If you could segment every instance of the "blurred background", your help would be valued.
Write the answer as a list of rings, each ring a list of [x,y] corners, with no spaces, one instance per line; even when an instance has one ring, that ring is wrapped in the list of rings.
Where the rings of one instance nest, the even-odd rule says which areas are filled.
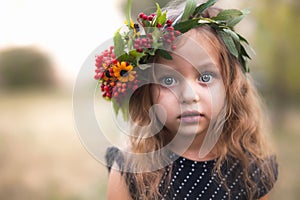
[[[107,1],[93,0],[65,1],[53,0],[0,0],[0,200],[40,199],[51,200],[68,200],[105,199],[107,176],[106,168],[92,157],[82,145],[74,127],[72,107],[72,93],[74,81],[81,66],[88,55],[102,42],[111,38],[116,29],[120,27],[124,21],[126,0],[115,0]],[[226,7],[248,8],[252,10],[246,20],[241,23],[239,32],[249,39],[256,54],[250,64],[253,76],[262,95],[271,121],[272,139],[278,154],[280,165],[279,179],[270,198],[278,200],[285,199],[290,200],[299,199],[300,191],[300,120],[300,55],[300,30],[299,26],[300,16],[300,0],[235,1],[229,0],[221,0],[219,4]],[[144,0],[134,0],[133,17],[137,15],[137,10],[151,13],[154,7],[154,1]],[[158,1],[162,5],[168,1]]]

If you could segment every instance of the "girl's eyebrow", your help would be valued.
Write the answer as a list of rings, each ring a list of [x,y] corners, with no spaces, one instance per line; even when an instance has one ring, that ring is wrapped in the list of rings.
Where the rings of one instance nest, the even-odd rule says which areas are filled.
[[[168,73],[176,71],[177,70],[175,70],[172,68],[167,66],[161,65],[155,65],[154,68],[155,66],[154,72],[164,73]]]
[[[219,71],[218,67],[213,63],[211,62],[201,65],[203,64],[200,65],[198,65],[195,67],[198,71],[202,70],[200,71],[206,70]]]

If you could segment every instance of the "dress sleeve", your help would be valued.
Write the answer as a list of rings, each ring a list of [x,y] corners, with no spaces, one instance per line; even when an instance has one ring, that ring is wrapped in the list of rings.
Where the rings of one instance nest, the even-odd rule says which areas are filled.
[[[261,168],[257,167],[257,165],[254,165],[251,171],[252,172],[251,176],[253,177],[254,182],[256,182],[258,187],[258,190],[255,196],[257,200],[269,193],[270,191],[273,187],[278,178],[278,164],[276,158],[276,156],[272,156],[267,159],[265,159],[263,163],[263,167],[268,171],[269,168],[270,173],[266,174],[263,174]]]
[[[120,170],[121,174],[123,174],[123,171],[124,157],[122,153],[118,148],[113,146],[114,147],[108,147],[105,154],[105,157],[108,171],[110,172],[111,169],[114,164],[118,164],[117,165]]]

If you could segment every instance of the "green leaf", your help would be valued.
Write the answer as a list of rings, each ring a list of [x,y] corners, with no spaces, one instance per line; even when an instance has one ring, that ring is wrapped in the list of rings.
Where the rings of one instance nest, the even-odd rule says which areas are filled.
[[[161,32],[158,28],[155,27],[152,33],[153,42],[154,41],[158,41],[160,38],[162,34],[162,30]]]
[[[241,21],[250,11],[246,9],[241,11],[236,9],[231,9],[227,10],[223,10],[215,17],[212,18],[216,20],[226,21],[227,26],[232,27],[233,27]]]
[[[132,38],[128,36],[129,40],[128,38],[127,45],[128,52],[129,51],[133,49],[133,39]]]
[[[189,20],[182,22],[179,23],[174,26],[175,31],[176,30],[178,30],[182,33],[184,33],[191,29],[201,25],[201,24],[198,23],[199,19],[196,18],[196,19]]]
[[[219,33],[226,46],[232,55],[234,55],[237,59],[239,55],[238,49],[237,49],[234,41],[230,34],[227,33],[223,31],[219,31]]]
[[[155,28],[158,23],[158,18],[161,16],[162,12],[160,7],[158,3],[156,3],[157,10],[156,11],[156,15],[153,20],[153,24]]]
[[[249,44],[247,40],[242,36],[239,34],[237,34],[240,40],[241,41],[247,43],[245,44]]]
[[[223,31],[227,33],[233,38],[235,42],[239,43],[240,42],[239,37],[237,33],[229,29],[223,29]]]
[[[242,55],[250,59],[251,59],[251,58],[247,52],[243,45],[241,45],[241,51]]]
[[[141,64],[137,66],[142,70],[148,69],[149,68],[153,66],[150,64]]]
[[[128,27],[130,30],[130,26],[131,12],[132,0],[127,0],[126,14],[126,18],[128,23]]]
[[[161,24],[161,25],[165,24],[167,20],[166,13],[167,12],[163,12],[160,16],[157,16],[157,24]]]
[[[156,13],[157,16],[160,16],[162,13],[161,9],[158,3],[156,3],[157,8]]]
[[[245,16],[246,15],[243,15],[233,18],[227,22],[227,24],[229,27],[233,27],[241,21]]]
[[[216,20],[220,20],[227,21],[239,16],[243,15],[243,12],[239,11],[241,10],[233,9],[227,9],[229,10],[224,10],[220,12],[217,16],[212,18],[212,19]]]
[[[122,56],[120,55],[124,54],[124,46],[125,48],[124,42],[120,33],[119,34],[119,29],[115,34],[113,39],[114,43],[114,52],[117,57]]]
[[[196,8],[197,3],[196,0],[187,0],[183,14],[181,18],[181,21],[185,21],[189,19],[190,16],[192,16]]]
[[[135,58],[136,62],[135,60],[136,63],[135,63],[137,66],[141,58],[145,56],[147,54],[138,52],[135,50],[133,50],[129,52],[129,55]]]
[[[172,56],[168,53],[170,52],[165,51],[167,50],[159,49],[158,52],[159,55],[168,60],[172,60]]]
[[[133,63],[137,62],[136,61],[136,58],[133,56],[126,53],[123,54],[118,57],[117,56],[118,61],[121,61],[119,62],[123,61],[127,61]]]
[[[115,98],[111,98],[112,104],[113,104],[113,108],[115,112],[116,115],[118,115],[119,110],[120,106],[119,108],[120,105],[116,102]]]
[[[122,106],[121,109],[123,116],[124,121],[128,121],[129,118],[128,109]]]
[[[194,15],[201,14],[203,11],[212,6],[218,1],[216,0],[208,0],[207,2],[200,5],[196,8],[193,14]]]

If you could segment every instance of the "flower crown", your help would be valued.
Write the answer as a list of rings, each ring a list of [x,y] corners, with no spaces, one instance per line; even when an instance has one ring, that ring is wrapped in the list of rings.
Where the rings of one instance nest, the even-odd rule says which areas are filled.
[[[219,34],[230,53],[237,58],[240,63],[244,73],[248,73],[249,69],[247,65],[247,59],[251,59],[247,53],[243,45],[248,43],[246,39],[234,31],[234,26],[242,20],[249,11],[244,10],[242,11],[235,9],[230,9],[221,11],[214,17],[208,18],[202,17],[202,13],[207,9],[215,4],[218,0],[208,0],[207,2],[197,6],[196,0],[187,0],[183,13],[173,21],[167,18],[167,11],[162,11],[158,3],[156,3],[157,9],[155,13],[148,15],[140,13],[135,24],[131,18],[131,0],[128,0],[127,9],[127,30],[119,29],[115,34],[113,39],[114,45],[108,49],[96,56],[96,68],[94,77],[99,83],[104,98],[112,101],[116,114],[121,109],[125,120],[127,120],[128,94],[132,93],[140,86],[143,81],[139,72],[149,66],[145,65],[153,60],[154,56],[158,55],[168,59],[173,59],[166,49],[176,50],[176,45],[172,42],[180,35],[194,28],[206,25],[210,26]]]

